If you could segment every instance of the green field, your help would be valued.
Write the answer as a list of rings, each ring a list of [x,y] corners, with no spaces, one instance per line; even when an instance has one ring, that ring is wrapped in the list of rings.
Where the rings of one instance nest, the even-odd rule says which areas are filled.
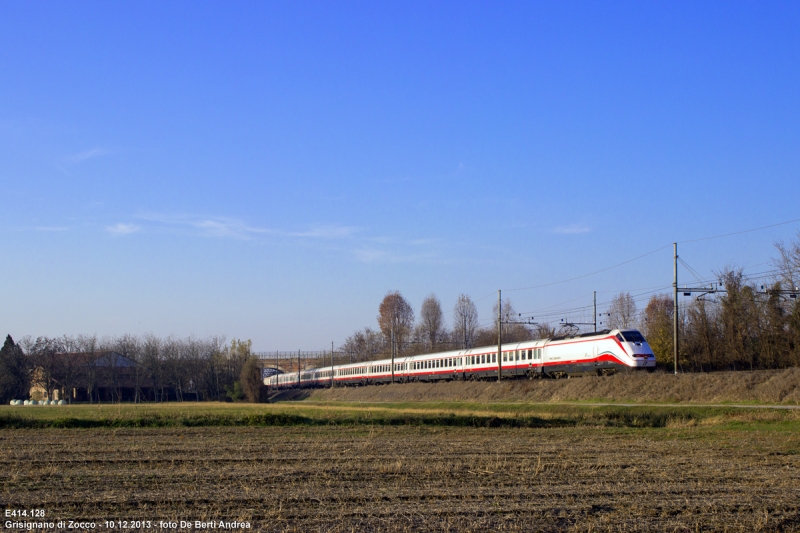
[[[0,428],[175,427],[325,425],[417,425],[483,427],[651,427],[723,426],[747,423],[773,424],[800,429],[800,409],[752,409],[730,406],[597,405],[589,403],[456,402],[322,402],[321,401],[283,402],[268,404],[222,403],[110,404],[46,406],[3,406],[0,410]]]
[[[102,530],[106,521],[116,521],[117,529],[144,531],[169,529],[165,521],[206,522],[204,531],[226,531],[208,522],[245,521],[257,530],[281,532],[427,531],[800,531],[800,410],[720,407],[614,406],[516,403],[440,402],[369,403],[304,401],[263,404],[198,403],[0,407],[0,455],[3,503],[6,509],[43,509],[51,520],[89,520]]]

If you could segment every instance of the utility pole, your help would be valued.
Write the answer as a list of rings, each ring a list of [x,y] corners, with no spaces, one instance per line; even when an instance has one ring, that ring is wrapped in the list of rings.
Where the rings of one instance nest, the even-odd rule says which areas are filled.
[[[497,351],[498,369],[498,383],[502,378],[502,353],[501,349],[502,337],[501,339],[502,331],[502,311],[501,290],[498,290],[498,327],[497,331],[498,339]]]
[[[395,343],[394,328],[394,324],[392,324],[391,333],[391,382],[394,383],[395,379],[394,373],[395,359]]]
[[[301,387],[301,352],[302,351],[298,350],[298,387]]]
[[[594,331],[596,334],[597,330],[597,317],[596,296],[596,291],[593,291],[593,313]]]
[[[673,285],[674,289],[674,312],[673,316],[674,320],[673,328],[674,374],[677,375],[678,371],[679,336],[679,318],[678,295],[678,265],[677,242],[673,243],[674,251],[674,281]]]
[[[334,353],[334,343],[332,340],[331,345],[331,388],[333,388],[334,384],[334,365],[333,361]]]

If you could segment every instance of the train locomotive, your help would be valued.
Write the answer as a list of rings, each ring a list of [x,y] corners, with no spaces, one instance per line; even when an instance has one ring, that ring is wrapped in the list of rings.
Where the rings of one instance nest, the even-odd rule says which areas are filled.
[[[503,378],[560,378],[575,374],[588,374],[608,375],[621,370],[642,369],[651,371],[655,369],[655,358],[652,350],[640,332],[632,329],[615,329],[569,336],[562,336],[501,345],[499,352],[496,345],[477,348],[395,358],[394,363],[389,359],[330,366],[274,375],[264,378],[264,385],[277,388],[349,386],[402,382],[412,382],[491,379],[497,379],[499,366]]]

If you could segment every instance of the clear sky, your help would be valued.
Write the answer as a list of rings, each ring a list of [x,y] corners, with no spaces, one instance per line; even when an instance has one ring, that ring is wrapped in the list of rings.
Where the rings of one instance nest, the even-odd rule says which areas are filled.
[[[774,240],[794,238],[800,222],[707,241],[687,241],[800,219],[800,2],[677,2],[661,2],[389,2],[189,2],[0,2],[0,235],[2,239],[0,328],[13,336],[79,334],[221,335],[252,339],[256,350],[323,349],[366,326],[375,328],[379,302],[388,290],[400,290],[418,313],[422,300],[433,291],[449,314],[460,292],[477,300],[480,321],[487,323],[499,288],[521,312],[583,321],[595,290],[601,307],[620,291],[631,291],[644,307],[649,292],[671,287],[673,241],[679,241],[679,255],[704,278],[727,265],[739,265],[752,275],[769,270]],[[616,265],[662,248],[640,260],[570,282],[540,287]]]

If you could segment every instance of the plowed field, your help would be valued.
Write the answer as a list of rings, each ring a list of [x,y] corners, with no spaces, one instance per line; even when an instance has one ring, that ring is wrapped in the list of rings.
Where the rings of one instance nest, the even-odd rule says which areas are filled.
[[[48,520],[76,519],[95,522],[104,531],[106,521],[117,520],[117,530],[145,530],[162,529],[161,521],[246,521],[256,530],[283,532],[418,531],[800,531],[800,440],[795,425],[776,424],[708,427],[624,428],[581,427],[565,428],[485,428],[398,426],[130,428],[122,429],[5,429],[0,431],[1,497],[5,509],[44,509]]]

